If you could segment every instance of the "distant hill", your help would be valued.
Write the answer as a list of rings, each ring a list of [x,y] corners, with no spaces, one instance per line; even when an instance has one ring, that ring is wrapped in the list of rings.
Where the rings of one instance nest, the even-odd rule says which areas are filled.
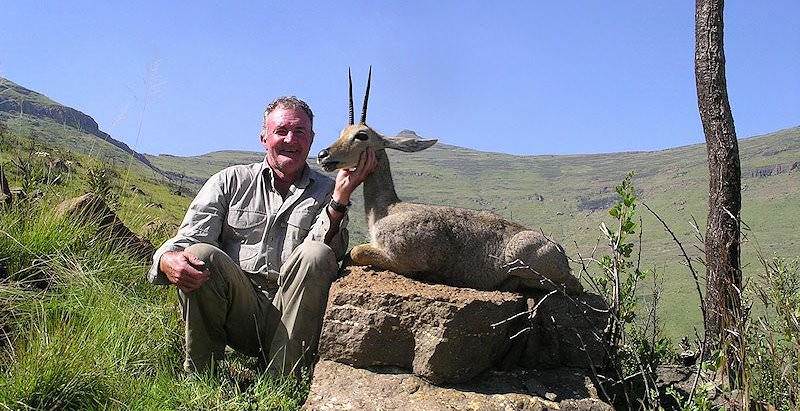
[[[73,108],[61,104],[44,95],[26,88],[7,79],[0,77],[0,120],[7,123],[18,131],[27,131],[30,135],[52,133],[56,125],[62,127],[60,137],[65,137],[63,131],[68,127],[70,132],[93,136],[109,144],[119,150],[134,158],[145,166],[153,168],[145,156],[132,149],[126,144],[113,138],[108,134],[100,130],[96,121],[88,115]],[[73,135],[71,139],[62,138],[58,141],[66,147],[83,151],[87,148],[96,146],[90,137],[77,138]],[[81,147],[81,143],[91,143],[86,147]],[[111,158],[121,157],[117,155]]]
[[[535,229],[540,229],[565,245],[570,255],[589,257],[597,245],[596,257],[606,253],[603,243],[598,243],[600,222],[610,222],[606,209],[615,201],[614,188],[630,170],[636,171],[634,182],[641,199],[663,217],[694,257],[702,256],[690,222],[694,218],[703,235],[705,228],[708,176],[705,145],[701,144],[649,152],[630,152],[586,155],[548,155],[524,156],[483,152],[445,144],[444,138],[428,150],[411,154],[389,151],[399,197],[408,201],[457,206],[491,211]],[[189,191],[197,190],[210,175],[230,165],[262,161],[264,153],[244,151],[220,151],[198,156],[142,155],[97,129],[97,123],[86,115],[3,79],[0,89],[0,120],[22,135],[40,136],[39,141],[84,152],[115,162],[134,161],[139,172],[169,179],[171,183]],[[743,254],[746,274],[756,280],[760,271],[756,257],[757,249],[767,255],[800,257],[800,144],[800,126],[740,140],[743,187],[743,218],[749,228]],[[637,210],[642,219],[642,268],[655,268],[662,276],[664,291],[662,316],[674,329],[667,331],[671,335],[688,334],[700,318],[691,278],[683,264],[676,246],[660,225],[642,206]],[[357,193],[350,216],[351,246],[366,239],[362,197]],[[402,135],[417,136],[412,130],[402,130]]]

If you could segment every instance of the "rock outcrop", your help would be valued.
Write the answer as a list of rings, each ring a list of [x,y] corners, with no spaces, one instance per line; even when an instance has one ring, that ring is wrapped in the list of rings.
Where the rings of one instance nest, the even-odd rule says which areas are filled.
[[[346,276],[333,284],[329,296],[329,301],[320,342],[320,357],[362,368],[384,365],[401,367],[435,383],[461,382],[476,376],[491,366],[506,352],[509,345],[509,324],[491,327],[521,311],[526,300],[519,294],[483,291],[420,283],[387,271],[377,272],[357,267],[350,267]]]
[[[606,350],[598,341],[607,321],[601,298],[588,294],[569,296],[537,292],[530,295],[493,291],[485,291],[422,283],[390,272],[350,266],[344,269],[344,276],[336,281],[331,288],[319,346],[320,361],[316,366],[306,409],[552,409],[603,410],[611,408],[599,399],[589,370],[592,366],[601,369],[607,362]],[[526,314],[534,306],[537,313],[532,317]]]
[[[566,410],[604,411],[614,409],[597,398],[593,386],[577,373],[567,370],[533,373],[522,372],[514,373],[497,372],[488,374],[479,382],[442,387],[434,385],[415,375],[385,368],[378,372],[356,368],[325,359],[316,365],[312,389],[302,409],[309,410],[498,410]]]
[[[92,193],[88,193],[79,197],[63,201],[55,209],[55,216],[72,218],[83,221],[90,221],[98,223],[101,231],[108,234],[110,239],[119,243],[129,250],[136,256],[145,260],[150,258],[155,251],[155,247],[146,239],[137,235],[127,228],[124,224],[108,206],[102,198]]]
[[[606,346],[602,342],[604,328],[608,322],[608,308],[600,296],[586,293],[576,296],[552,295],[540,305],[531,325],[532,329],[528,334],[518,363],[526,368],[576,367],[586,369],[595,368],[602,369],[609,365],[609,353]],[[528,309],[535,308],[543,296],[528,297],[527,304]]]

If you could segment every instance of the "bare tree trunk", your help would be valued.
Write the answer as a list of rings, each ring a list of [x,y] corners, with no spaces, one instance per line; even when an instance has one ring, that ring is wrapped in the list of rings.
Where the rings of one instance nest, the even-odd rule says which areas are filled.
[[[707,290],[706,301],[708,314],[706,333],[712,349],[724,350],[727,361],[723,371],[736,386],[741,382],[741,335],[729,331],[737,330],[741,313],[741,297],[742,277],[740,263],[740,240],[741,174],[737,139],[727,91],[723,42],[723,12],[724,0],[696,0],[695,55],[695,70],[699,109],[707,146],[709,173],[709,208],[705,246],[707,270]]]

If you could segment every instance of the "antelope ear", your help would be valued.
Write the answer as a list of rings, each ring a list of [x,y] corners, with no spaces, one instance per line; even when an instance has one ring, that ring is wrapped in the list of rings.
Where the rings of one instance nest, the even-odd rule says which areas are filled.
[[[431,140],[425,140],[409,137],[384,137],[384,148],[394,149],[406,152],[417,152],[428,148],[435,144],[438,140],[435,139]]]

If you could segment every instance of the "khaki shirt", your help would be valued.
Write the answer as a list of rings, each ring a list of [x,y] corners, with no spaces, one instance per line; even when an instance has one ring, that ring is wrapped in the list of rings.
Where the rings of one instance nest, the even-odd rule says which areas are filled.
[[[160,257],[167,251],[182,250],[196,243],[208,243],[221,249],[234,260],[238,262],[243,271],[265,274],[276,279],[282,265],[296,247],[304,241],[323,241],[332,225],[326,207],[334,187],[333,180],[306,166],[300,179],[290,187],[285,201],[274,188],[272,170],[263,162],[253,164],[232,166],[221,171],[209,178],[190,205],[176,236],[167,241],[155,252],[152,265],[148,273],[148,280],[154,284],[170,284],[165,274],[159,270]],[[346,214],[341,222],[337,233],[329,244],[339,259],[344,256],[348,244],[347,219]]]

